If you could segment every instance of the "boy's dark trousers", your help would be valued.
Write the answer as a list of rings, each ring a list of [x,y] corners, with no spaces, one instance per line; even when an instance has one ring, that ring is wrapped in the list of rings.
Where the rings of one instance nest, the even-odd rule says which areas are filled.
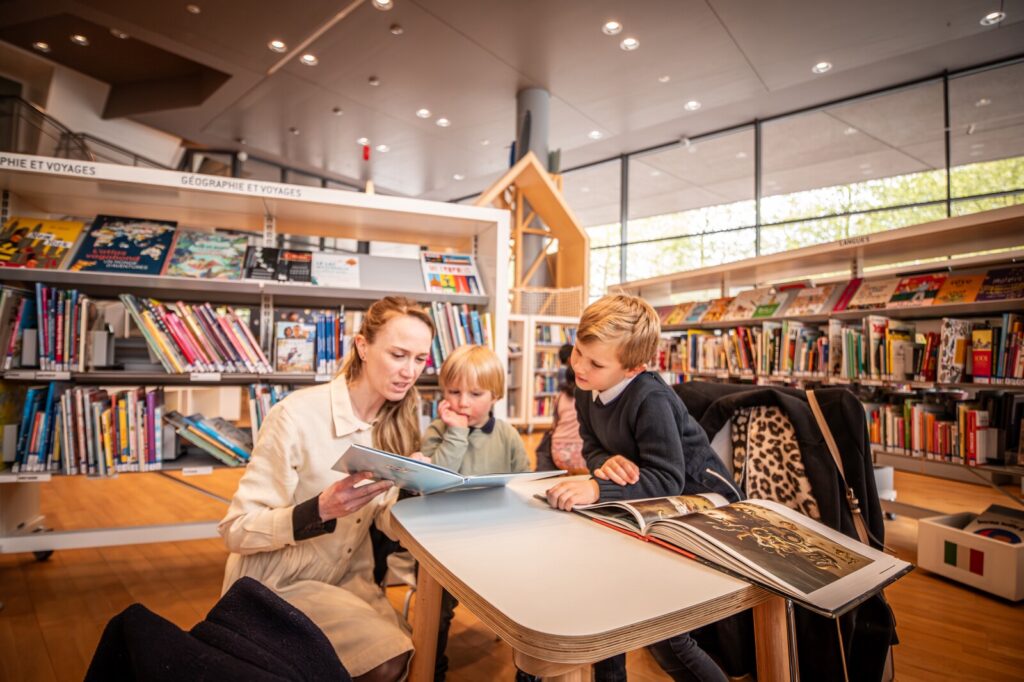
[[[454,615],[454,609],[460,603],[448,590],[443,590],[442,595],[437,640],[434,682],[444,682],[449,662],[445,652],[450,628]]]
[[[702,650],[687,632],[651,645],[647,648],[661,668],[677,682],[727,682],[726,676],[710,656]],[[619,654],[594,664],[594,682],[626,682],[626,654]]]

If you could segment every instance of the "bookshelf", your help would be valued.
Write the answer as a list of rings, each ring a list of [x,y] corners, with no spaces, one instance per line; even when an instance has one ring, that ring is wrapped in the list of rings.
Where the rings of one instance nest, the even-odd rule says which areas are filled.
[[[0,220],[19,215],[50,218],[70,215],[86,219],[102,214],[177,221],[179,227],[217,227],[253,233],[252,242],[270,245],[281,234],[412,243],[435,250],[474,254],[486,296],[427,292],[418,260],[360,254],[360,287],[348,288],[321,287],[302,283],[242,280],[232,281],[12,268],[0,269],[0,282],[30,289],[37,283],[79,291],[94,297],[113,299],[123,292],[160,299],[259,306],[263,333],[276,306],[308,308],[338,306],[360,310],[387,294],[401,294],[425,304],[467,305],[491,316],[493,347],[503,363],[508,359],[508,312],[509,214],[503,210],[347,191],[0,152]],[[39,533],[45,522],[39,515],[40,487],[58,472],[15,472],[0,471],[0,552],[36,551],[216,537],[216,521],[155,527],[103,528],[88,531]],[[80,372],[47,372],[31,368],[7,370],[3,380],[13,383],[62,381],[74,386],[166,386],[175,391],[224,387],[236,392],[243,412],[241,387],[252,383],[307,385],[329,380],[329,376],[312,374],[199,372],[172,374],[155,371],[100,370]],[[190,475],[200,475],[220,466],[211,456],[189,454],[148,475],[159,475],[178,468]],[[424,376],[418,385],[427,391],[436,390],[436,377]],[[264,333],[259,345],[268,352],[271,334]],[[495,411],[504,418],[505,406],[500,402]]]
[[[558,388],[557,383],[559,363],[558,350],[565,343],[574,341],[578,318],[573,317],[530,315],[511,315],[510,320],[510,343],[521,349],[521,355],[510,356],[510,387],[514,385],[515,389],[509,392],[510,409],[514,408],[516,417],[509,420],[513,425],[530,431],[537,427],[545,428],[551,425],[553,404]]]
[[[664,340],[659,355],[660,368],[668,381],[698,380],[803,387],[838,385],[851,387],[865,403],[869,418],[879,402],[896,404],[907,399],[955,406],[990,397],[993,391],[1005,391],[1010,405],[1017,405],[1015,395],[1024,394],[1024,378],[973,378],[970,374],[970,330],[965,341],[965,376],[952,382],[908,372],[835,373],[829,359],[808,371],[801,371],[796,361],[780,367],[763,367],[766,347],[759,344],[781,325],[793,326],[799,340],[800,326],[825,334],[831,329],[855,330],[863,326],[867,346],[869,316],[884,318],[886,329],[912,324],[912,346],[920,346],[914,334],[941,333],[944,318],[965,320],[974,328],[998,328],[1005,315],[1024,313],[1024,297],[999,300],[841,311],[810,315],[779,315],[767,317],[663,325]],[[733,296],[747,289],[778,287],[799,282],[814,286],[842,283],[857,277],[867,281],[932,273],[983,273],[995,267],[1020,267],[1024,257],[1024,205],[942,220],[731,263],[622,284],[622,291],[642,296],[657,307],[716,292],[719,297]],[[939,455],[882,447],[880,443],[873,448],[876,463],[936,476],[976,482],[986,479],[1001,481],[1024,474],[1024,468],[1009,460],[967,466],[953,454],[951,462]],[[820,346],[808,345],[804,361],[818,348],[826,359],[836,345],[834,337],[826,336]],[[954,419],[955,447],[964,440],[964,426]],[[1021,429],[1018,416],[1002,434]],[[885,353],[891,352],[888,337],[883,337]]]

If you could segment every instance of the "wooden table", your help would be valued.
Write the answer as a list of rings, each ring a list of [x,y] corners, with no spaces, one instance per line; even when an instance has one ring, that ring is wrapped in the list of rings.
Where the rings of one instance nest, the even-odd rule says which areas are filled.
[[[414,655],[410,677],[413,682],[432,680],[442,586],[515,649],[515,663],[526,672],[560,680],[582,680],[589,664],[660,641],[753,607],[757,647],[758,679],[762,682],[790,680],[785,600],[665,549],[613,531],[579,515],[555,511],[532,496],[552,486],[551,479],[516,483],[506,488],[466,491],[412,498],[397,503],[393,509],[394,529],[402,543],[420,563],[413,623]]]

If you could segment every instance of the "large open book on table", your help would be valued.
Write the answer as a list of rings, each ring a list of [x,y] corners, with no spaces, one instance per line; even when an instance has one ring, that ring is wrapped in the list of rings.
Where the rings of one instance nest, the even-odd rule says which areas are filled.
[[[423,494],[427,494],[460,489],[498,487],[507,485],[510,481],[538,479],[564,474],[565,470],[464,476],[447,468],[353,443],[332,468],[349,474],[365,471],[371,472],[376,480],[391,480],[399,488]]]
[[[778,503],[764,500],[748,500],[729,504],[719,495],[709,494],[602,503],[575,506],[573,510],[612,528],[682,553],[710,566],[789,598],[817,613],[828,616],[840,615],[912,569],[912,565],[861,543]]]

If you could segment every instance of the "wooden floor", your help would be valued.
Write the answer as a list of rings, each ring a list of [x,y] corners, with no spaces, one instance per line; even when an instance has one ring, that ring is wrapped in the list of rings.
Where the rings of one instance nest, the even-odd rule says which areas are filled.
[[[219,596],[226,552],[219,540],[209,540],[56,552],[47,562],[38,562],[30,555],[0,555],[0,599],[6,606],[0,613],[0,680],[81,680],[107,620],[130,604],[138,601],[185,629],[200,621]],[[886,591],[896,613],[901,642],[895,653],[897,680],[1024,680],[1024,605],[1014,605],[918,569]],[[60,529],[164,523],[216,519],[223,515],[226,505],[157,475],[125,475],[116,480],[56,479],[44,486],[43,506],[48,525]],[[449,678],[454,682],[513,679],[511,650],[463,608],[458,609],[449,648],[452,663]],[[981,510],[992,502],[1007,502],[1005,498],[982,486],[942,481],[914,474],[896,474],[900,501],[942,511]],[[887,540],[903,557],[913,561],[916,521],[901,518],[887,524]],[[668,680],[644,650],[628,655],[631,681]],[[212,475],[187,479],[223,497],[231,496],[240,472],[220,471]],[[396,607],[401,606],[403,588],[392,588],[389,595]]]

